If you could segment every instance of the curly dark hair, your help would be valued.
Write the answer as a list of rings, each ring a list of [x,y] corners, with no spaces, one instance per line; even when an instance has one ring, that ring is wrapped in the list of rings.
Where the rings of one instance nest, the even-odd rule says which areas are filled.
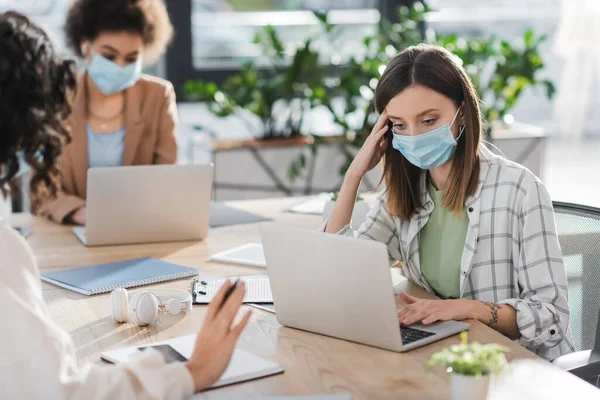
[[[44,184],[51,196],[56,195],[58,170],[56,165],[63,146],[69,141],[70,137],[64,123],[71,111],[70,100],[76,85],[73,61],[60,58],[56,53],[47,35],[25,17],[14,12],[0,13],[0,188],[4,189],[20,169],[18,153],[22,152],[26,161],[34,170],[31,182],[32,191]]]
[[[93,41],[103,32],[113,32],[126,31],[140,34],[144,43],[146,60],[153,60],[164,52],[173,35],[173,29],[165,6],[162,0],[75,0],[71,6],[67,16],[65,27],[68,45],[77,56],[84,57],[81,46],[84,41]]]

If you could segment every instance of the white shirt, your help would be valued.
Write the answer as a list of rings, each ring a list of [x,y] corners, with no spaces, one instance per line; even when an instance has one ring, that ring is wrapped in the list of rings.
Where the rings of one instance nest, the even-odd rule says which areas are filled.
[[[69,335],[54,323],[42,295],[41,283],[37,263],[26,241],[7,225],[7,221],[0,216],[0,317],[3,321],[0,331],[0,342],[2,346],[0,357],[0,397],[8,399],[83,399],[87,400],[106,399],[182,399],[194,393],[194,380],[183,363],[166,364],[158,352],[143,352],[133,361],[127,365],[105,366],[92,364],[78,365],[74,347]],[[3,200],[0,194],[0,211],[3,207]]]
[[[550,360],[574,350],[569,324],[569,308],[567,300],[567,281],[556,229],[551,199],[543,183],[526,168],[493,154],[482,147],[480,161],[480,178],[476,193],[465,201],[469,224],[461,261],[460,294],[463,298],[510,305],[517,311],[517,324],[521,334],[520,343],[537,354]],[[423,208],[416,211],[409,221],[389,216],[385,193],[380,196],[376,205],[367,216],[366,222],[354,233],[348,225],[339,233],[382,242],[387,245],[390,258],[404,263],[404,271],[408,279],[429,291],[434,292],[420,271],[420,252],[418,235],[435,207],[426,186],[426,172],[421,175],[420,189]]]

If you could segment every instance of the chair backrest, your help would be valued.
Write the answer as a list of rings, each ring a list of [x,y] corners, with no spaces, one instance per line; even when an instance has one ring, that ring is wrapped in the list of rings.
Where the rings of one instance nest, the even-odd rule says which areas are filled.
[[[588,350],[600,346],[600,330],[596,328],[600,323],[599,319],[600,305],[600,209],[581,205],[558,202],[553,202],[558,235],[563,255],[568,284],[568,291],[570,311],[570,324],[576,350]]]

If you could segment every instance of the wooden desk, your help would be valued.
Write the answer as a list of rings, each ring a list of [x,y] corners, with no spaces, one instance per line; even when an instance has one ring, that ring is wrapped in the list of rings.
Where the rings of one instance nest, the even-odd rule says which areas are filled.
[[[450,397],[446,374],[440,370],[424,373],[424,365],[429,356],[443,347],[459,342],[457,336],[402,354],[391,352],[280,326],[273,314],[255,309],[254,314],[239,342],[239,347],[280,364],[286,370],[283,374],[206,392],[201,397],[208,399],[224,399],[242,395],[290,395],[336,393],[351,393],[353,399],[445,399]],[[72,234],[69,227],[59,226],[48,221],[18,214],[12,221],[13,225],[32,225],[35,231],[29,240],[42,271],[61,269],[122,260],[144,256],[151,256],[200,269],[200,273],[218,276],[264,274],[266,270],[259,268],[229,266],[208,262],[210,255],[251,241],[260,241],[258,225],[226,227],[212,230],[207,240],[199,243],[174,243],[92,248],[83,247]],[[190,315],[162,318],[157,325],[146,327],[114,323],[110,318],[108,294],[88,297],[44,283],[44,296],[55,319],[72,337],[77,347],[80,358],[89,361],[98,361],[100,352],[108,349],[161,340],[197,332],[202,324],[205,307],[195,306]],[[245,210],[273,218],[282,223],[309,229],[317,229],[321,221],[320,217],[285,213],[281,211],[299,200],[298,198],[229,203]],[[512,349],[508,359],[538,357],[478,321],[468,321],[473,325],[469,331],[470,339],[485,343],[494,342],[502,344]],[[191,278],[153,286],[186,289],[191,287]],[[404,281],[404,288],[414,295],[431,297],[428,293]],[[393,276],[397,282],[401,279],[397,273]]]

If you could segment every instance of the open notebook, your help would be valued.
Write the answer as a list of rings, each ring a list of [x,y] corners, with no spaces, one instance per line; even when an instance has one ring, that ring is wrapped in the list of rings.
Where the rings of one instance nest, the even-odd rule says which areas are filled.
[[[211,388],[215,388],[236,383],[273,375],[283,372],[283,369],[277,364],[259,357],[240,349],[235,349],[230,363],[222,376]],[[101,355],[102,359],[114,363],[118,363],[127,362],[133,354],[137,353],[140,349],[160,345],[168,345],[187,359],[191,358],[196,340],[196,335],[189,335],[147,345],[136,346],[104,352]]]
[[[147,257],[112,263],[45,273],[41,274],[41,280],[86,295],[91,295],[109,292],[117,288],[127,288],[157,283],[198,275],[198,270],[174,264],[157,259]]]

